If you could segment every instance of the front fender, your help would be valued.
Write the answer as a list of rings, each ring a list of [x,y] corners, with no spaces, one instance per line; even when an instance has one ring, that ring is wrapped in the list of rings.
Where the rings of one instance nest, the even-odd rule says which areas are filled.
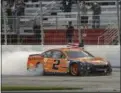
[[[73,64],[78,64],[79,66],[86,67],[86,63],[78,61],[70,61],[69,66],[69,67]]]

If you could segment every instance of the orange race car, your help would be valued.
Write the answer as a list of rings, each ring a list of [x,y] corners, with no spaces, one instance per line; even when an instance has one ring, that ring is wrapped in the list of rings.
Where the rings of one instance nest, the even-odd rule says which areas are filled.
[[[77,76],[82,75],[80,76],[86,75],[90,75],[92,73],[103,73],[103,75],[111,74],[112,70],[112,68],[110,62],[100,57],[96,57],[91,54],[85,50],[81,48],[80,48],[66,47],[68,48],[64,48],[54,49],[48,50],[40,54],[36,54],[30,55],[29,56],[27,64],[27,68],[28,70],[35,69],[35,70],[38,69],[43,72],[43,76],[45,74],[56,74],[54,75],[61,74],[69,74],[75,76]]]

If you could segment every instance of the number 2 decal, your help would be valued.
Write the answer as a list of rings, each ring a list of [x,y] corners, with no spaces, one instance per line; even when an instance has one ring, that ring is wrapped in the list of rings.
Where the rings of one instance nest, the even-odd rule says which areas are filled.
[[[54,63],[52,69],[58,70],[57,64],[58,66],[60,64],[60,60],[55,60],[56,63]]]

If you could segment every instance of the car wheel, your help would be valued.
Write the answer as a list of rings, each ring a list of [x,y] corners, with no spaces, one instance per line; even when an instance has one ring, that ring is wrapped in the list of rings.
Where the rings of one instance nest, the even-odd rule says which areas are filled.
[[[107,70],[106,76],[107,75],[111,75],[112,73],[112,68],[110,66]]]
[[[73,76],[77,76],[78,74],[78,65],[76,64],[72,64],[70,67],[70,74]]]
[[[44,75],[44,71],[43,64],[39,63],[37,63],[34,68],[30,68],[28,69],[29,73],[29,75]]]
[[[77,63],[73,63],[75,64],[71,64],[69,70],[70,75],[75,76],[83,76],[83,72],[80,68],[82,67]]]
[[[43,64],[39,63],[37,65],[36,63],[36,68],[35,69],[36,73],[40,75],[44,75],[44,69]]]

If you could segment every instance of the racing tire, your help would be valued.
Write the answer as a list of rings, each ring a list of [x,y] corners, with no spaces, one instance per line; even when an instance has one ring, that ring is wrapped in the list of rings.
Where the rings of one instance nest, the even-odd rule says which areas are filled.
[[[110,67],[106,70],[108,71],[104,74],[106,75],[109,76],[107,75],[112,75],[112,68]]]
[[[35,67],[36,73],[38,73],[40,75],[44,75],[44,69],[43,64],[39,63],[37,64],[36,65],[36,69]]]
[[[79,63],[73,63],[72,65],[71,63],[69,70],[69,74],[72,76],[84,76],[84,72],[80,69],[81,67]]]
[[[28,68],[29,74],[30,75],[36,75],[37,76],[44,75],[44,71],[43,64],[39,63],[38,62],[35,66],[35,68],[29,69]]]

